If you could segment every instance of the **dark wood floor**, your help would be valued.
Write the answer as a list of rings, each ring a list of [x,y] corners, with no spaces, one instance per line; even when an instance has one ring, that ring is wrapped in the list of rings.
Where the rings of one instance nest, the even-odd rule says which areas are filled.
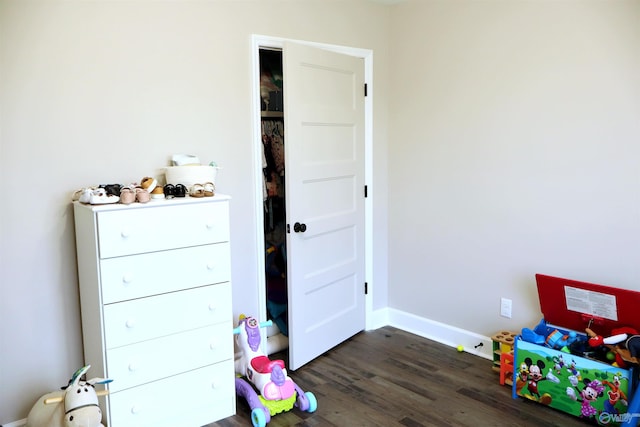
[[[318,407],[315,413],[305,413],[296,409],[273,417],[267,427],[303,426],[370,427],[404,426],[408,427],[431,426],[560,426],[564,427],[585,426],[585,422],[564,413],[524,399],[512,400],[510,387],[499,385],[498,374],[492,370],[492,361],[465,353],[459,353],[451,348],[391,327],[385,327],[380,329],[361,333],[289,375],[305,390],[313,392],[317,399]],[[205,427],[251,427],[250,410],[245,401],[238,398],[236,415]],[[286,355],[279,354],[271,357],[286,359]]]

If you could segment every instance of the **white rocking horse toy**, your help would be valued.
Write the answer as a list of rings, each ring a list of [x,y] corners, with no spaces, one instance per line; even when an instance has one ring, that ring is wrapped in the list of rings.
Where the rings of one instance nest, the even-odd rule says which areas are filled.
[[[236,394],[246,399],[252,411],[251,416],[253,427],[264,427],[269,422],[272,415],[290,410],[295,406],[304,411],[313,412],[317,409],[317,401],[313,393],[303,391],[287,374],[284,361],[280,360],[271,360],[260,350],[260,327],[271,326],[271,321],[259,323],[255,318],[241,315],[238,326],[233,330],[237,337],[238,346],[242,351],[242,357],[236,363],[236,372],[240,377],[236,378]]]
[[[113,381],[109,379],[95,378],[85,381],[80,378],[89,370],[90,364],[81,368],[74,373],[67,386],[62,390],[46,394],[40,398],[32,408],[27,419],[26,427],[105,427],[102,423],[102,412],[98,403],[98,397],[108,394],[107,390],[95,391],[94,384],[104,384]]]

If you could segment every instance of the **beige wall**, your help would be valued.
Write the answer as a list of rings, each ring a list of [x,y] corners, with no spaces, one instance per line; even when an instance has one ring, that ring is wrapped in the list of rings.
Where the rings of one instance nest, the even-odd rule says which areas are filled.
[[[257,313],[255,226],[252,114],[251,34],[258,34],[370,49],[375,51],[376,98],[385,106],[388,35],[388,7],[361,1],[44,1],[0,0],[0,180],[2,184],[0,284],[0,424],[24,418],[37,396],[60,387],[83,362],[79,310],[71,193],[79,187],[104,183],[139,181],[144,176],[158,173],[173,153],[193,153],[206,161],[215,160],[223,167],[218,180],[219,192],[232,195],[232,250],[235,312]],[[383,189],[387,186],[384,170],[371,185],[379,187],[376,240],[381,248],[374,253],[379,285],[376,306],[386,306],[386,225]],[[374,163],[385,165],[385,131],[376,129]],[[385,112],[376,106],[374,113],[381,124],[386,123]],[[166,227],[180,227],[178,220]],[[157,268],[181,268],[177,265]]]
[[[535,272],[640,290],[640,1],[510,1],[452,1],[405,2],[392,8],[390,62],[393,66],[390,85],[389,202],[389,305],[393,308],[488,336],[506,328],[517,331],[538,322],[540,313],[534,278]],[[501,296],[513,299],[513,320],[498,316]]]

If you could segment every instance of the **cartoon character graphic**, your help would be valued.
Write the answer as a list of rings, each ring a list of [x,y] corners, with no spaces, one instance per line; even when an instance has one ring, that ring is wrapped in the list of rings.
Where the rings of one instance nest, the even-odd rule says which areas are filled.
[[[581,376],[580,372],[578,371],[576,363],[574,359],[572,359],[572,360],[567,366],[567,371],[579,381],[582,379]]]
[[[555,383],[560,383],[559,379],[553,375],[552,368],[549,368],[547,375],[543,377],[543,371],[547,365],[541,360],[537,360],[535,365],[531,358],[527,357],[524,361],[528,369],[527,384],[527,389],[531,397],[540,402],[547,405],[551,403],[552,396],[548,393],[541,394],[538,387],[540,382],[545,380],[549,380]]]
[[[565,362],[562,355],[558,355],[553,357],[554,367],[556,374],[561,374],[561,369],[565,366]]]
[[[515,376],[516,386],[516,393],[519,395],[523,395],[522,390],[527,383],[528,379],[529,372],[529,368],[527,364],[523,361],[520,366]]]
[[[613,376],[613,381],[604,380],[602,384],[610,389],[607,393],[607,399],[604,403],[604,412],[611,414],[619,414],[619,410],[615,406],[619,401],[622,405],[627,406],[627,398],[624,392],[620,389],[621,383],[621,378],[622,374],[620,373]]]
[[[581,402],[581,418],[591,419],[595,419],[598,413],[597,409],[591,405],[601,396],[602,396],[604,391],[604,385],[598,380],[591,380],[587,378],[583,379],[584,387],[581,391],[578,387],[579,382],[576,377],[573,376],[569,378],[573,387],[567,387],[566,392],[568,397],[577,402]]]
[[[528,365],[524,362],[522,363],[521,363],[519,371],[519,379],[524,382],[526,382],[528,378],[529,374],[529,369]]]

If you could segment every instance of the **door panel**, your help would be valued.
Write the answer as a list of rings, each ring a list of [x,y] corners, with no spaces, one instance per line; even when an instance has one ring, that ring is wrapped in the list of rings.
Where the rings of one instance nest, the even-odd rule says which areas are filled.
[[[286,169],[286,212],[290,231],[287,235],[288,314],[290,369],[296,369],[365,328],[364,299],[364,65],[362,59],[286,42],[283,50],[286,141],[285,147]],[[294,223],[304,224],[306,230],[294,231]]]

